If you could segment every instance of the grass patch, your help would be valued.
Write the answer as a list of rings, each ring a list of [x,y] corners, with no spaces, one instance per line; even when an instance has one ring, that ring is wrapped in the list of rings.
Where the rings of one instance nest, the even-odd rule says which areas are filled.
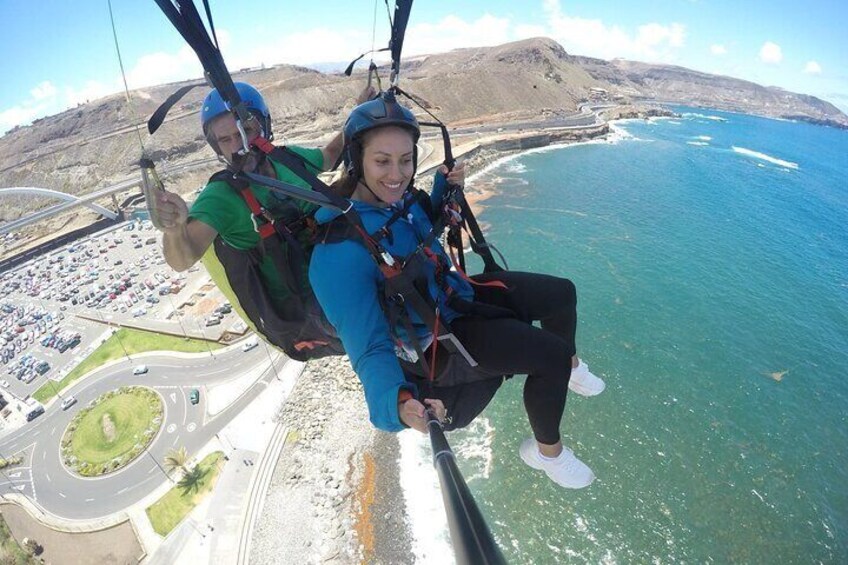
[[[196,478],[189,486],[182,482],[175,486],[158,501],[145,510],[155,531],[163,537],[167,536],[203,499],[207,495],[212,491],[217,480],[220,469],[219,462],[223,459],[224,453],[219,451],[207,455],[197,466],[194,471]]]
[[[111,391],[98,398],[89,406],[79,412],[68,426],[61,442],[61,451],[65,464],[76,472],[85,476],[95,476],[113,471],[127,464],[140,454],[157,433],[161,425],[163,408],[160,397],[152,390],[141,387],[125,387],[116,391]]]
[[[190,353],[200,353],[221,348],[221,344],[201,340],[191,339],[127,328],[121,328],[109,338],[59,382],[45,383],[32,396],[40,402],[45,403],[56,395],[56,391],[62,391],[85,374],[111,361],[125,357],[124,349],[130,355],[151,351],[172,351]]]
[[[38,563],[25,551],[24,551],[12,535],[4,519],[0,516],[0,563],[12,565],[25,565]]]

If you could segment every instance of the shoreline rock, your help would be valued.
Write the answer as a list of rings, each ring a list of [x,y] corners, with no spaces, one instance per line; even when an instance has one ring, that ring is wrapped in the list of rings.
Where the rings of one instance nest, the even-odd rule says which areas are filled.
[[[277,418],[289,428],[285,446],[280,455],[253,535],[250,563],[395,563],[411,561],[412,535],[405,520],[406,509],[399,481],[398,448],[396,436],[373,429],[369,421],[361,385],[346,357],[335,357],[309,362],[287,401],[280,407]]]

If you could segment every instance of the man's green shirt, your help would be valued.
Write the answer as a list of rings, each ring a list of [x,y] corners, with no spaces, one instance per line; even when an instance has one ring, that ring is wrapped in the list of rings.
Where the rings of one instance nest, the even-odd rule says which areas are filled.
[[[260,237],[254,227],[249,209],[242,196],[225,181],[214,181],[207,184],[192,205],[189,212],[189,218],[201,221],[215,229],[225,242],[236,249],[247,250],[254,248],[260,243]],[[286,208],[291,209],[292,203],[303,212],[310,212],[316,209],[316,205],[292,198],[287,204],[285,195],[273,194],[270,188],[251,183],[251,188],[259,203],[276,218],[280,216]],[[288,294],[284,284],[270,257],[266,256],[260,266],[266,288],[277,306],[281,308]],[[288,145],[288,149],[303,157],[317,175],[323,168],[323,156],[320,149],[311,149]],[[271,160],[278,180],[308,189],[309,185],[281,164]],[[308,248],[302,270],[304,289],[308,284],[308,259],[312,251]],[[306,243],[304,236],[300,242]]]

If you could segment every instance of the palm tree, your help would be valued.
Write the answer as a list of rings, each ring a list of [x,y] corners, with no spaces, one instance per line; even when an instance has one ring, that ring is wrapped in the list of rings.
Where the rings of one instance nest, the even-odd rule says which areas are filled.
[[[180,469],[184,475],[188,473],[187,464],[189,457],[185,446],[178,449],[171,449],[165,457],[164,456],[163,463],[164,467],[169,471]]]
[[[208,470],[202,469],[200,465],[198,465],[189,470],[185,470],[182,478],[177,485],[179,487],[183,489],[184,495],[188,494],[192,491],[197,492],[200,488],[202,479],[208,474]]]

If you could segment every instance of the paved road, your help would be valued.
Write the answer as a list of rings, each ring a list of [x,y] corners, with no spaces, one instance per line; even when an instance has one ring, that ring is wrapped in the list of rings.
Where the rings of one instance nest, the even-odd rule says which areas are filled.
[[[25,455],[25,464],[5,471],[0,477],[0,493],[19,492],[29,497],[47,511],[61,517],[71,519],[94,519],[125,509],[141,499],[166,480],[161,463],[168,450],[185,446],[190,455],[206,443],[264,389],[274,376],[265,349],[260,347],[246,353],[238,349],[192,359],[181,359],[165,356],[144,358],[150,370],[146,375],[132,376],[130,362],[125,362],[105,369],[73,387],[64,395],[73,394],[79,401],[66,412],[56,403],[42,416],[22,429],[7,436],[0,443],[0,458],[17,454]],[[59,443],[66,427],[76,412],[101,394],[128,384],[148,385],[162,396],[165,408],[165,418],[160,431],[149,449],[124,469],[101,478],[86,479],[70,474],[60,461]],[[253,387],[236,402],[212,419],[206,420],[204,385],[231,378],[237,373],[251,370],[259,366],[266,367],[266,371]],[[192,387],[201,390],[201,404],[192,407],[187,397]],[[278,361],[278,369],[285,359],[281,357]]]

